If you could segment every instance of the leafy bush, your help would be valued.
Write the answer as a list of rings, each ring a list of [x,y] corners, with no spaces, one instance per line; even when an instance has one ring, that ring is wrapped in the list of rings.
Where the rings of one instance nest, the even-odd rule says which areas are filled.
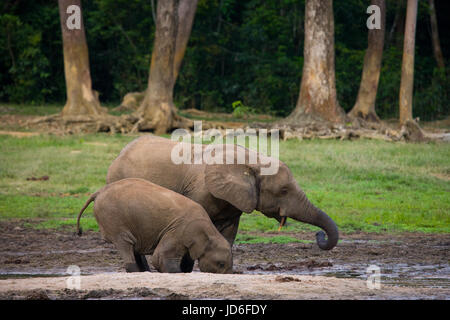
[[[450,77],[448,76],[450,73],[450,68],[444,69],[434,68],[431,83],[428,80],[424,83],[428,84],[416,91],[414,97],[414,105],[413,107],[414,115],[420,115],[422,120],[434,120],[443,118],[449,114],[450,90]]]
[[[254,113],[254,110],[250,107],[246,106],[240,101],[236,101],[232,103],[233,112],[233,116],[237,118],[247,118],[249,115]]]

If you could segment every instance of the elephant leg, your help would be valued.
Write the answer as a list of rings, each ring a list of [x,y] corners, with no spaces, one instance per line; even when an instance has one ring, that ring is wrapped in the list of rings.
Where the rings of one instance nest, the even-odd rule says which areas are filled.
[[[188,273],[192,272],[194,265],[195,260],[192,260],[188,252],[182,257],[180,265],[181,272]]]
[[[237,233],[240,219],[240,215],[238,215],[238,216],[228,221],[228,223],[222,225],[216,226],[218,230],[230,244],[232,246],[235,240]]]
[[[146,258],[145,255],[141,255],[135,252],[134,255],[137,266],[138,265],[140,273],[141,272],[150,271],[150,267],[149,266]]]
[[[165,242],[161,241],[156,248],[152,257],[152,263],[155,268],[160,272],[165,273],[179,273],[183,272],[181,268],[181,262],[183,254],[177,254],[176,247],[170,244],[170,242]]]
[[[117,239],[117,240],[113,242],[119,252],[119,253],[124,261],[126,272],[139,272],[141,271],[139,266],[136,260],[134,252],[134,247],[132,243],[123,239]]]

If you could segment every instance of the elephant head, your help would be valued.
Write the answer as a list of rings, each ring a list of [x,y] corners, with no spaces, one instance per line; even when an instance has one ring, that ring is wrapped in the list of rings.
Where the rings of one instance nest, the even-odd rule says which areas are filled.
[[[231,246],[228,242],[216,229],[209,220],[194,220],[195,223],[191,223],[186,226],[183,233],[183,240],[184,244],[189,251],[189,255],[192,260],[198,260],[199,271],[211,273],[232,273],[233,262]]]
[[[263,166],[259,160],[257,164],[215,164],[207,165],[205,171],[205,184],[214,197],[225,200],[243,212],[251,213],[255,209],[268,216],[274,218],[281,222],[289,218],[322,228],[326,232],[320,231],[316,234],[317,245],[322,249],[330,250],[337,244],[339,236],[337,227],[333,220],[324,212],[312,204],[298,184],[289,168],[281,161],[271,158],[272,161],[278,161],[279,167],[277,173],[270,175],[262,175],[260,170]],[[247,153],[254,152],[245,149]]]

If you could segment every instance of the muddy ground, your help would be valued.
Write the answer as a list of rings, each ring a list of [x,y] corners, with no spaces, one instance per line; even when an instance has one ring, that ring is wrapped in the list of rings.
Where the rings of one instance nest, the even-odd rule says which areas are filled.
[[[120,257],[112,245],[104,242],[98,232],[86,231],[81,238],[74,234],[74,228],[59,230],[40,230],[24,227],[24,221],[9,221],[0,221],[0,299],[200,299],[204,298],[235,299],[450,299],[450,234],[437,234],[405,233],[397,235],[364,233],[342,234],[338,246],[330,251],[321,251],[315,243],[263,244],[240,244],[234,246],[234,275],[216,275],[201,273],[196,266],[192,274],[173,275],[156,273],[127,274],[122,267]],[[67,268],[71,265],[79,266],[82,276],[80,290],[67,290]],[[379,266],[381,274],[381,289],[367,289],[367,268],[371,265]],[[300,239],[313,240],[314,232],[291,234],[283,233]],[[28,221],[33,224],[38,220]]]

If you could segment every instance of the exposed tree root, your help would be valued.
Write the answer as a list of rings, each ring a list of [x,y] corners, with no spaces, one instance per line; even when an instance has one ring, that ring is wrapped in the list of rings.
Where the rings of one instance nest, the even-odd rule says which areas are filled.
[[[292,125],[288,122],[279,122],[270,124],[264,123],[259,123],[252,126],[258,128],[273,129],[280,129],[280,138],[283,140],[296,139],[300,140],[307,139],[323,139],[346,140],[352,140],[362,138],[388,141],[425,142],[431,140],[447,140],[446,134],[440,135],[426,135],[420,128],[416,122],[410,121],[400,128],[388,124],[384,122],[373,122],[358,118],[350,118],[351,122],[344,124],[337,124],[324,121],[311,120],[309,123],[303,122]]]
[[[193,121],[184,117],[174,114],[170,117],[170,122],[161,120],[160,118],[156,118],[149,120],[141,116],[137,113],[132,114],[117,116],[106,114],[99,116],[94,115],[88,116],[83,115],[75,116],[64,116],[58,114],[40,117],[30,120],[26,124],[27,127],[55,133],[67,134],[80,133],[108,132],[113,133],[136,133],[140,131],[152,131],[157,134],[162,133],[169,132],[174,129],[181,128],[189,130],[193,130],[194,125]],[[207,125],[203,127],[208,128],[212,126]]]
[[[132,115],[138,119],[134,124],[131,130],[132,133],[140,131],[152,131],[157,134],[163,134],[179,128],[188,129],[193,129],[194,125],[193,121],[177,114],[176,109],[172,104],[161,102],[158,108],[152,108],[146,109],[144,104]]]
[[[348,113],[348,117],[351,119],[357,118],[355,119],[361,119],[367,122],[380,122],[380,120],[376,113],[374,111],[370,111],[367,113],[365,113],[359,110],[353,109]]]
[[[141,92],[131,92],[126,94],[123,99],[120,105],[113,110],[117,111],[130,111],[130,110],[134,111],[138,109],[142,102],[145,96],[145,91]]]
[[[319,116],[314,114],[299,111],[295,113],[292,113],[287,117],[280,120],[275,123],[275,126],[286,127],[296,128],[320,125],[325,125],[330,123]]]
[[[248,129],[252,128],[257,132],[261,129],[279,129],[281,140],[297,139],[299,140],[310,139],[352,140],[362,138],[394,142],[398,141],[413,142],[424,142],[432,140],[445,141],[450,141],[450,133],[434,133],[423,131],[415,121],[409,121],[401,127],[383,122],[369,122],[359,118],[352,118],[350,123],[342,124],[331,123],[322,120],[292,125],[281,122],[244,124],[246,123],[203,121],[202,126],[203,130],[215,128],[224,136],[228,134],[227,129],[235,129],[239,128]],[[128,115],[116,116],[106,114],[101,116],[68,116],[64,117],[59,114],[35,118],[27,122],[26,126],[41,131],[64,134],[103,132],[118,133],[136,133],[140,131],[153,131],[157,133],[153,122],[141,117],[136,113]],[[173,113],[169,131],[178,128],[182,128],[193,131],[193,121]]]
[[[409,120],[405,122],[405,123],[402,127],[400,132],[402,136],[406,141],[417,142],[423,142],[427,140],[423,132],[416,121]]]
[[[62,133],[65,134],[81,133],[104,132],[109,132],[114,133],[118,132],[122,133],[126,133],[130,132],[133,126],[134,122],[139,121],[131,115],[123,115],[119,117],[106,114],[99,116],[63,116],[60,114],[41,117],[28,121],[26,125],[29,127],[34,128],[41,129],[45,131]]]

